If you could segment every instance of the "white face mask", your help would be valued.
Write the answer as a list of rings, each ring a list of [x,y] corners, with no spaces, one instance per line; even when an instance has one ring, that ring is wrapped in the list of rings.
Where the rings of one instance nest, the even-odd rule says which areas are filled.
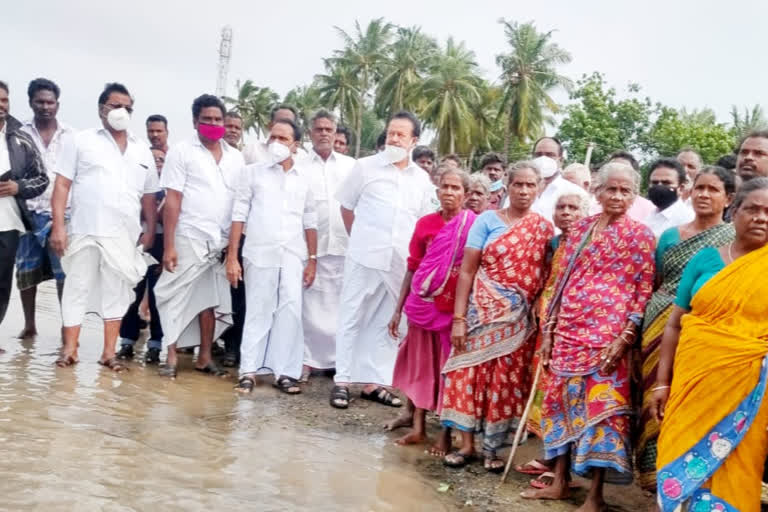
[[[107,115],[107,122],[114,130],[119,131],[124,131],[128,129],[130,121],[130,115],[125,108],[118,108],[116,109],[112,109]]]
[[[386,145],[383,154],[386,159],[389,163],[395,163],[400,162],[407,158],[409,153],[408,150],[398,146],[390,145]]]
[[[286,146],[276,141],[272,141],[268,146],[268,152],[274,164],[281,163],[287,159],[291,156],[291,150]]]

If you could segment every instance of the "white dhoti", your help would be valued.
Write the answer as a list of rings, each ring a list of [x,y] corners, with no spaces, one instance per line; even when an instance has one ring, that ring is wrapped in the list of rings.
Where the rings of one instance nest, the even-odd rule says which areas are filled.
[[[128,235],[117,237],[103,237],[87,235],[72,235],[66,251],[61,260],[62,267],[67,276],[64,286],[62,298],[62,309],[63,325],[67,327],[80,326],[86,313],[96,313],[106,321],[121,320],[135,296],[134,288],[146,273],[147,265],[142,251]]]
[[[394,255],[391,271],[383,271],[365,267],[347,258],[345,263],[343,285],[339,309],[338,331],[336,337],[336,369],[335,382],[340,383],[359,383],[391,386],[395,361],[400,340],[393,339],[388,333],[388,325],[395,310],[400,289],[405,272],[405,261]],[[406,322],[402,320],[399,333],[405,333]]]
[[[304,335],[304,364],[310,367],[318,369],[328,369],[335,368],[336,335],[339,305],[343,283],[344,263],[344,257],[329,255],[318,258],[316,276],[312,286],[304,290],[304,302],[302,311]]]
[[[175,272],[163,271],[156,284],[154,290],[157,309],[167,345],[175,343],[177,348],[193,347],[200,344],[200,330],[198,315],[209,308],[214,310],[216,320],[213,340],[217,339],[232,323],[232,314],[230,288],[226,275],[225,265],[221,260],[221,248],[212,246],[210,242],[183,237],[177,235],[175,245],[178,257]]]
[[[303,276],[304,265],[298,257],[284,255],[283,266],[279,268],[259,268],[244,258],[244,282],[246,293],[246,313],[241,348],[240,375],[253,374],[273,374],[277,377],[286,376],[297,379],[301,376],[303,359],[302,308]]]

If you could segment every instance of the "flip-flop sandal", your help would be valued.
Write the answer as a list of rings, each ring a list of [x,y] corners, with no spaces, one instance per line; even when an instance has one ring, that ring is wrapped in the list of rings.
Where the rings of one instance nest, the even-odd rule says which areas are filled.
[[[235,390],[241,393],[249,393],[253,391],[255,384],[255,379],[250,376],[244,376],[239,379],[237,386],[235,386]]]
[[[215,363],[209,362],[205,367],[201,368],[195,367],[195,371],[214,376],[223,378],[231,376],[228,372],[217,367]]]
[[[104,361],[98,361],[98,364],[107,368],[117,373],[128,370],[128,367],[124,365],[118,360],[116,356],[114,356]]]
[[[537,476],[543,473],[551,471],[551,468],[542,463],[535,459],[534,459],[521,466],[516,466],[515,469],[517,472],[528,475]]]
[[[338,409],[348,409],[350,400],[350,395],[349,388],[345,386],[334,386],[331,392],[330,399],[329,401],[331,406]]]
[[[61,354],[57,360],[55,361],[55,365],[60,368],[69,367],[79,362],[71,355]]]
[[[292,395],[301,394],[301,389],[299,383],[296,379],[286,376],[281,376],[272,386],[287,394]]]
[[[165,377],[173,379],[177,378],[177,366],[172,366],[167,365],[159,368],[158,373],[161,377]]]
[[[384,405],[397,408],[403,405],[401,400],[388,390],[382,387],[377,387],[374,391],[367,393],[363,391],[361,394],[362,399],[375,402]]]
[[[483,464],[486,471],[490,473],[502,473],[505,468],[505,463],[503,460],[496,458],[492,459],[485,459]],[[494,464],[499,463],[501,464]]]
[[[237,366],[237,354],[229,352],[224,355],[221,361],[221,365],[226,368],[233,368]]]
[[[555,473],[550,472],[543,473],[537,478],[530,481],[530,487],[537,489],[544,489],[550,487],[555,478]],[[569,481],[569,488],[578,488],[579,484],[573,481]],[[549,482],[544,481],[544,478],[548,478],[553,480]]]
[[[476,455],[465,455],[457,451],[455,451],[446,455],[443,459],[443,465],[450,468],[459,469],[464,467],[476,460]]]

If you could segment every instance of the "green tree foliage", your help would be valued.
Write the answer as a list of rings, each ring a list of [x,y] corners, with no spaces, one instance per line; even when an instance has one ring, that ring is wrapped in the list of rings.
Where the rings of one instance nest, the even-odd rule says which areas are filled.
[[[640,153],[647,147],[647,133],[652,124],[653,106],[650,99],[639,96],[639,85],[630,85],[628,98],[618,99],[615,89],[606,86],[604,76],[598,72],[581,78],[570,96],[572,103],[567,106],[557,134],[567,151],[569,160],[582,162],[586,155],[588,143],[596,144],[592,156],[592,163],[603,162],[613,152],[620,149]]]
[[[733,134],[737,139],[741,139],[751,132],[768,129],[768,118],[765,114],[763,108],[759,105],[754,105],[751,109],[744,107],[743,114],[733,105],[731,109],[732,130]]]
[[[690,147],[699,153],[705,163],[713,163],[722,155],[732,152],[736,141],[733,132],[724,124],[715,122],[714,114],[705,112],[694,115],[667,107],[662,107],[659,116],[648,133],[648,152],[654,156],[675,156],[683,147]]]

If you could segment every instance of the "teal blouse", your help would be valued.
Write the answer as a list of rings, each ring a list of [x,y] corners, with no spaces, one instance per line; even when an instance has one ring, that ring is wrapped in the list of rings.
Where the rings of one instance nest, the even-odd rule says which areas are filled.
[[[706,283],[726,266],[718,250],[712,247],[705,247],[695,254],[684,268],[678,288],[675,304],[681,308],[690,311],[692,298],[699,290]]]
[[[662,269],[663,256],[667,250],[675,246],[681,242],[679,227],[674,227],[668,229],[662,233],[658,240],[655,255],[655,260],[657,273],[661,273]]]

